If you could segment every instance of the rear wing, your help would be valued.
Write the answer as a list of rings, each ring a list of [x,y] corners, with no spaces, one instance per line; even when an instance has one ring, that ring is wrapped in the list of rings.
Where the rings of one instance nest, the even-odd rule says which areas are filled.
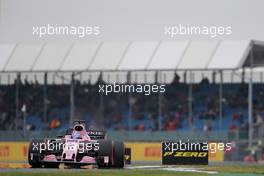
[[[91,139],[95,140],[104,139],[106,138],[106,132],[104,131],[91,130],[87,130],[87,133]]]

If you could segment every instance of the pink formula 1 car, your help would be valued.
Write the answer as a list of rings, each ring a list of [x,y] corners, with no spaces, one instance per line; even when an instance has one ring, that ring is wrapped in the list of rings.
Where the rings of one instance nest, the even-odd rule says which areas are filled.
[[[56,138],[34,139],[30,142],[29,146],[28,157],[28,162],[32,167],[37,168],[41,167],[52,168],[58,168],[60,163],[64,163],[64,165],[75,167],[78,167],[86,165],[94,165],[99,167],[97,168],[123,168],[124,164],[125,150],[124,143],[105,139],[105,132],[101,131],[97,131],[85,130],[85,121],[74,121],[73,128],[67,129],[65,136],[59,136]]]

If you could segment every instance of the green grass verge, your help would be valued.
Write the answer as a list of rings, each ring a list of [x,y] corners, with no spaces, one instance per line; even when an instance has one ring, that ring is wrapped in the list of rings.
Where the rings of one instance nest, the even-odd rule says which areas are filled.
[[[264,176],[264,165],[231,165],[229,166],[208,166],[204,167],[204,170],[215,171],[229,173],[239,173],[256,174],[263,174]]]
[[[70,169],[50,170],[43,169],[39,170],[31,169],[29,173],[28,171],[14,169],[5,171],[0,171],[0,176],[142,176],[144,175],[157,176],[210,176],[253,176],[264,175],[264,166],[256,165],[230,165],[228,166],[175,166],[178,168],[182,167],[187,168],[194,168],[205,171],[216,171],[220,173],[216,174],[211,174],[195,172],[188,172],[170,171],[145,169],[132,169],[134,170],[126,169],[122,169],[118,170],[110,169],[101,170],[95,169],[90,170],[88,169],[74,170]]]
[[[89,170],[85,171],[69,172],[67,172],[63,171],[58,173],[59,172],[40,172],[36,173],[20,172],[14,172],[0,173],[1,176],[133,176],[142,176],[146,175],[157,176],[193,176],[194,174],[194,173],[190,172],[174,172],[170,171],[152,170]],[[209,174],[199,173],[195,173],[196,174],[195,175],[200,176],[208,175]]]

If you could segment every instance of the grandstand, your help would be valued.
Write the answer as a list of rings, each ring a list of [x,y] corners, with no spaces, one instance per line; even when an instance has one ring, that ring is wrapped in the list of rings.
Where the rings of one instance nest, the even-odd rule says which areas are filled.
[[[29,134],[33,132],[57,131],[64,130],[75,119],[85,119],[92,128],[108,130],[116,135],[115,131],[126,130],[133,132],[138,131],[146,134],[150,131],[166,131],[183,133],[191,131],[206,134],[223,134],[219,140],[230,134],[244,134],[244,138],[249,146],[255,145],[263,134],[264,97],[264,77],[262,68],[264,52],[263,42],[246,40],[183,40],[182,41],[120,42],[60,43],[30,44],[24,43],[0,45],[0,122],[1,130],[7,131],[0,138],[5,139],[7,132],[13,130]],[[98,91],[98,84],[113,84],[114,82],[120,84],[144,85],[166,84],[166,92],[147,95],[136,93],[112,93],[105,95]],[[252,82],[254,86],[252,92]],[[163,137],[169,134],[165,133]]]

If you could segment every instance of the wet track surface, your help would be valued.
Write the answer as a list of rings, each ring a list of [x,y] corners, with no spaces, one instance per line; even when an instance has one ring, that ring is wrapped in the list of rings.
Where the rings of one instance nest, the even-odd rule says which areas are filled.
[[[221,167],[221,166],[225,167],[227,165],[225,164],[211,164],[211,166],[176,166],[163,166],[159,164],[149,163],[142,164],[137,163],[139,164],[126,165],[124,169],[121,170],[127,170],[127,172],[132,173],[134,173],[130,171],[135,170],[140,171],[148,170],[155,171],[159,172],[160,171],[166,171],[173,172],[177,175],[176,173],[189,173],[207,175],[207,174],[219,176],[236,176],[240,175],[247,176],[258,176],[263,174],[253,174],[249,172],[245,173],[245,172],[239,174],[239,172],[237,173],[232,173],[227,171],[223,173],[222,169],[217,171],[213,169],[208,170],[209,167]],[[68,168],[61,165],[59,169],[49,168],[30,168],[29,164],[23,163],[0,163],[0,175],[3,174],[9,173],[18,174],[22,173],[43,174],[52,174],[63,173],[71,175],[71,173],[80,173],[80,175],[84,175],[82,173],[86,174],[89,173],[97,173],[97,170],[101,172],[98,173],[105,173],[100,171],[102,171],[102,170],[115,172],[121,169],[100,169],[89,167],[91,168],[82,168],[78,169],[74,168]],[[243,164],[241,163],[237,163],[233,166],[238,165],[243,168],[250,165],[243,166]]]
[[[29,168],[29,166],[24,164],[23,164],[19,167],[5,168],[1,167],[0,172],[16,172],[21,173],[19,172],[30,173],[45,173],[50,172],[52,173],[61,172],[61,171],[70,173],[72,172],[76,173],[77,172],[83,172],[87,171],[87,168],[81,168],[77,169],[73,168],[64,168],[60,167],[59,169],[49,168]],[[131,166],[127,166],[123,169],[130,170],[136,169],[139,170],[162,170],[166,171],[191,172],[205,173],[214,174],[218,172],[213,171],[207,171],[197,168],[179,167],[160,166],[158,165],[139,165],[133,166],[129,165]],[[98,168],[89,168],[95,170]],[[111,170],[117,170],[115,169],[108,169]],[[23,168],[23,166],[26,166],[26,168]]]

